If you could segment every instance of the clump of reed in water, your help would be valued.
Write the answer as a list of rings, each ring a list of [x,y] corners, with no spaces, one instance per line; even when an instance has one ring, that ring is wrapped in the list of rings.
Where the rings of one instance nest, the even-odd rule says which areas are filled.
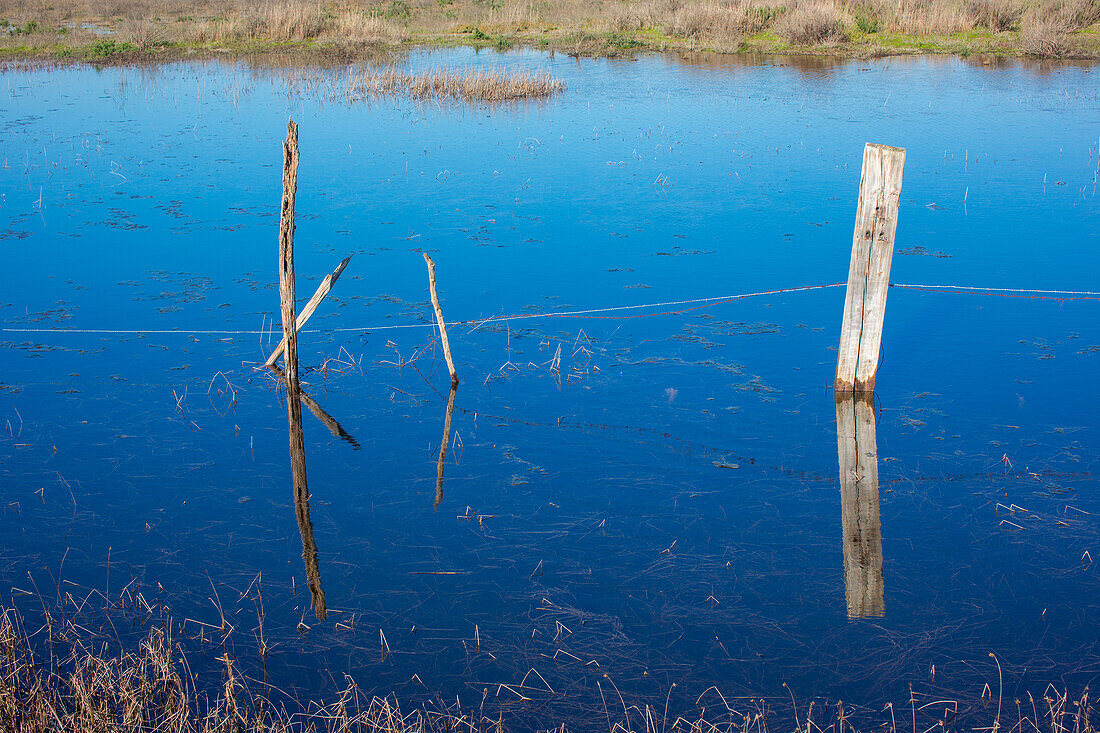
[[[347,80],[347,96],[352,101],[382,96],[397,96],[406,94],[418,100],[441,100],[450,99],[470,101],[499,102],[523,99],[548,97],[566,89],[563,82],[544,73],[493,70],[487,71],[464,70],[460,71],[438,68],[432,70],[413,72],[362,69],[352,73]]]

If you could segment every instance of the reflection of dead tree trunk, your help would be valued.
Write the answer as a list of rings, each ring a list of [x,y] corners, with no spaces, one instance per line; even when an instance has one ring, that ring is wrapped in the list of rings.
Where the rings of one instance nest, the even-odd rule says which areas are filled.
[[[305,562],[307,584],[311,594],[313,607],[318,619],[323,621],[327,616],[327,611],[324,593],[321,586],[317,552],[310,515],[309,494],[306,473],[304,441],[301,414],[301,401],[298,394],[288,389],[288,417],[289,425],[291,462],[296,516],[301,536],[303,549],[302,557]]]
[[[434,506],[438,506],[443,501],[443,478],[444,466],[450,439],[451,426],[455,399],[457,388],[457,384],[453,382],[449,394],[445,418],[443,436],[437,463],[437,473],[436,494]]]
[[[876,428],[873,400],[870,396],[866,397],[838,394],[836,400],[838,455],[840,478],[847,614],[851,618],[882,616],[884,612],[883,556],[879,497]]]

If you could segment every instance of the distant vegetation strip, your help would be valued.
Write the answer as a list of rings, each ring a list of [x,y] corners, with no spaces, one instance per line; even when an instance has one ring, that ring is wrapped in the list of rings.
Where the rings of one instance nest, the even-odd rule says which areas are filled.
[[[346,0],[335,2],[297,0],[0,0],[0,56],[51,57],[102,60],[180,52],[228,53],[274,51],[287,46],[304,47],[335,53],[354,53],[368,48],[416,45],[466,45],[508,48],[518,43],[589,55],[617,55],[639,50],[722,52],[788,52],[854,55],[930,53],[1100,57],[1100,0],[603,0],[553,0]]]

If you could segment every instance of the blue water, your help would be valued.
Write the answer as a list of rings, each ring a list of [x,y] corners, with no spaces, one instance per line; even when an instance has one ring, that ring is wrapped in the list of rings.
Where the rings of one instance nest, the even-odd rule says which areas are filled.
[[[281,688],[325,696],[351,675],[367,690],[415,704],[431,698],[504,707],[518,723],[600,728],[612,682],[630,703],[689,711],[712,685],[726,697],[827,698],[875,711],[917,695],[976,704],[1002,665],[1006,696],[1088,683],[1098,670],[1098,444],[1100,302],[892,289],[875,400],[883,592],[880,615],[848,617],[833,381],[844,289],[836,287],[752,298],[454,326],[450,335],[460,377],[439,506],[435,486],[449,379],[432,328],[422,250],[434,257],[448,321],[673,302],[845,281],[864,142],[907,148],[893,283],[1096,291],[1100,99],[1095,67],[931,59],[722,61],[655,56],[619,61],[463,50],[412,54],[402,65],[544,70],[566,81],[567,91],[549,100],[496,107],[386,99],[350,104],[341,90],[344,70],[195,62],[162,67],[4,71],[0,101],[0,504],[0,588],[83,598],[95,588],[126,609],[134,593],[166,607],[200,648],[227,613],[243,665],[255,664],[257,588],[262,587],[269,681]],[[297,249],[300,298],[349,253],[356,256],[300,341],[304,388],[359,446],[338,438],[306,411],[305,437],[313,531],[328,618],[315,617],[291,487],[284,394],[255,368],[278,340],[277,249],[281,144],[288,116],[300,124]]]

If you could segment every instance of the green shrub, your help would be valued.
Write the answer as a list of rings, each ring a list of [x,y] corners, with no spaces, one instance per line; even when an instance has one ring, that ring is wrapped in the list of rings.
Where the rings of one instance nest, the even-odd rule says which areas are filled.
[[[388,18],[397,18],[408,19],[411,15],[412,10],[410,4],[404,0],[391,0],[390,6],[385,11],[384,16]]]
[[[878,32],[880,28],[880,23],[878,19],[861,13],[855,13],[855,21],[856,25],[860,31],[866,34],[873,34]]]
[[[608,34],[606,44],[608,48],[619,50],[629,50],[643,47],[644,43],[641,42],[629,35],[618,31],[613,31]]]
[[[108,59],[121,54],[132,52],[136,50],[136,45],[125,42],[118,42],[113,39],[102,39],[92,44],[87,50],[86,57],[95,60],[101,60]]]

